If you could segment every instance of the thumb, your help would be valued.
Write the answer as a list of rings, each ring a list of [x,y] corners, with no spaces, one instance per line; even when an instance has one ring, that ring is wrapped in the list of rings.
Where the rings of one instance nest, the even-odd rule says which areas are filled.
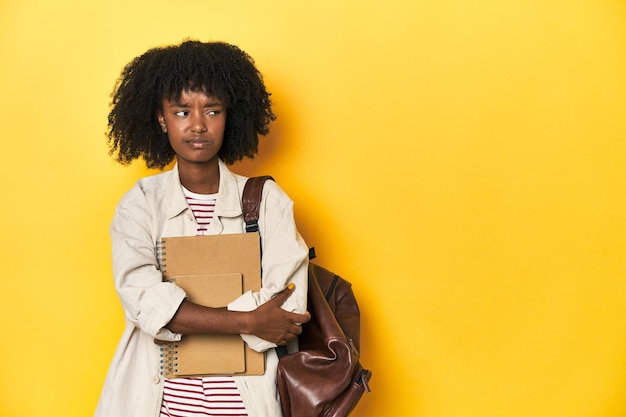
[[[277,299],[277,301],[275,301],[281,305],[285,301],[286,301],[293,292],[295,289],[295,285],[294,283],[290,283],[287,287],[273,296],[273,299]]]

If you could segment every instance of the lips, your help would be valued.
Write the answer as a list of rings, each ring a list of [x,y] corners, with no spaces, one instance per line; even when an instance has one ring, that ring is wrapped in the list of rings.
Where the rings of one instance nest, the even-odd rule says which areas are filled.
[[[209,139],[191,139],[186,141],[190,146],[197,148],[201,148],[212,144],[212,141]]]

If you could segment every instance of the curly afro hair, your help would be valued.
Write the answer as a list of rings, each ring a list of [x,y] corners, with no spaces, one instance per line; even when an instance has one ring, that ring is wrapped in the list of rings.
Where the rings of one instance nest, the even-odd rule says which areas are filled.
[[[252,58],[236,46],[221,42],[205,43],[193,40],[185,40],[179,45],[153,48],[131,61],[123,70],[115,85],[112,95],[111,110],[108,117],[108,143],[111,155],[116,154],[116,160],[125,165],[141,157],[145,160],[147,167],[162,169],[174,160],[175,154],[169,143],[167,134],[162,132],[157,120],[157,113],[162,110],[162,100],[178,100],[183,91],[199,91],[218,98],[226,107],[226,123],[223,141],[219,156],[226,164],[232,164],[246,157],[253,158],[258,151],[259,135],[269,134],[269,123],[276,118],[271,108],[270,94],[266,90],[262,76],[255,66]]]

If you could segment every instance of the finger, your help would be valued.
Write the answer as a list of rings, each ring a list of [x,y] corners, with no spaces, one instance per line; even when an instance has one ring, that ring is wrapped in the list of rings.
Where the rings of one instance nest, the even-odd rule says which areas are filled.
[[[284,339],[285,340],[285,344],[286,344],[292,340],[298,337],[298,332],[297,334],[295,329],[294,331],[286,335]]]
[[[302,332],[302,327],[298,325],[297,325],[292,328],[292,334],[294,334],[296,336],[301,334]]]
[[[292,313],[292,319],[294,323],[303,324],[307,322],[311,319],[311,315],[307,310],[306,312],[302,314],[296,313]]]

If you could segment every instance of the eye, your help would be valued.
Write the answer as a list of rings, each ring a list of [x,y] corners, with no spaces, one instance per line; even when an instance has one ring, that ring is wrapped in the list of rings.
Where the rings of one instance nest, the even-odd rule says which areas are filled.
[[[207,114],[212,116],[216,116],[221,113],[219,110],[209,110],[208,109]]]
[[[189,113],[188,111],[184,110],[179,110],[181,111],[176,111],[174,114],[179,117],[186,117]]]

